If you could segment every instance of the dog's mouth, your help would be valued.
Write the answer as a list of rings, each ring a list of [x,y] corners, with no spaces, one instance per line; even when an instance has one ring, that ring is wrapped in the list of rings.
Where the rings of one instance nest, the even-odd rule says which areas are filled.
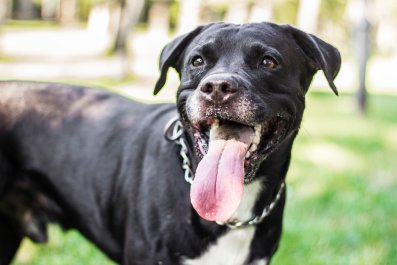
[[[192,124],[194,130],[195,148],[197,156],[201,159],[208,153],[208,151],[211,135],[213,139],[220,138],[228,139],[235,138],[248,138],[252,140],[248,142],[249,147],[244,157],[244,164],[246,168],[251,164],[265,157],[275,149],[287,133],[287,119],[280,116],[273,116],[273,117],[261,123],[257,123],[256,125],[248,125],[233,121],[216,118],[211,118],[207,120]],[[248,183],[251,181],[253,177],[246,173],[244,181]]]
[[[234,121],[217,118],[210,118],[193,124],[196,152],[201,159],[196,171],[195,177],[191,191],[191,197],[192,205],[202,218],[212,221],[227,221],[237,209],[243,196],[244,184],[251,181],[261,161],[279,145],[286,136],[288,123],[286,119],[280,116],[274,116],[261,123],[253,124],[245,124]]]

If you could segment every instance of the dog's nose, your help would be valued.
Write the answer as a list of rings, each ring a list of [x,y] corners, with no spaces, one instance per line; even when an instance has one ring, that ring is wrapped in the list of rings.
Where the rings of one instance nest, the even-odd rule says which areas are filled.
[[[200,87],[200,91],[206,100],[210,101],[214,103],[223,103],[227,101],[235,95],[237,91],[237,87],[236,86],[232,81],[222,79],[220,80],[208,80],[203,83]]]

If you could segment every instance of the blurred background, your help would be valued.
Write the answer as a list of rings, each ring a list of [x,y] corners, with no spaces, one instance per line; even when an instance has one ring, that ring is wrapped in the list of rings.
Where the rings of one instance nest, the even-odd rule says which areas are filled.
[[[342,68],[335,82],[341,94],[338,98],[331,93],[321,72],[317,74],[307,97],[307,108],[301,130],[293,150],[293,158],[288,178],[289,192],[284,224],[284,234],[273,264],[383,264],[397,264],[397,44],[397,2],[393,0],[11,0],[0,0],[0,80],[13,79],[65,82],[98,87],[144,102],[174,102],[178,79],[175,72],[171,72],[165,88],[156,98],[151,95],[158,72],[158,57],[163,46],[174,37],[194,29],[197,25],[220,20],[237,23],[268,21],[291,24],[317,36],[337,47],[342,53]],[[55,225],[50,230],[50,242],[43,248],[25,240],[13,264],[114,264],[75,231],[64,232]]]

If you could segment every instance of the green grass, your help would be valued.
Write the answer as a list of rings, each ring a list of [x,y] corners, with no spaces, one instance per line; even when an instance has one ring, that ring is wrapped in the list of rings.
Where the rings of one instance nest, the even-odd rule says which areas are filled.
[[[371,95],[369,111],[366,117],[360,116],[356,110],[354,97],[350,95],[334,96],[329,93],[312,92],[308,95],[306,112],[300,133],[294,145],[293,158],[288,177],[288,198],[284,221],[284,229],[281,244],[272,264],[291,265],[301,264],[310,265],[397,265],[397,135],[397,96],[385,95]],[[14,265],[37,264],[113,264],[75,231],[64,234],[56,227],[51,227],[50,232],[51,240],[47,247],[36,246],[26,240]]]
[[[38,29],[54,29],[59,28],[59,26],[56,22],[52,21],[34,20],[7,20],[3,27],[2,26],[2,30],[11,31],[25,30]]]
[[[84,239],[78,232],[73,230],[65,233],[57,226],[51,226],[49,230],[50,238],[50,242],[44,246],[34,244],[28,240],[24,240],[22,247],[19,251],[16,259],[13,263],[13,265],[45,265],[43,264],[54,265],[89,264],[102,265],[109,265],[116,264],[112,262],[93,245]]]
[[[315,93],[308,96],[307,109],[302,128],[295,144],[292,164],[288,176],[289,195],[284,222],[284,232],[280,247],[274,259],[274,264],[298,264],[315,265],[330,264],[334,265],[341,264],[373,265],[397,264],[397,202],[395,198],[397,191],[397,166],[396,162],[397,148],[397,97],[388,95],[371,95],[368,117],[357,115],[353,96],[344,95],[336,99],[329,94]]]

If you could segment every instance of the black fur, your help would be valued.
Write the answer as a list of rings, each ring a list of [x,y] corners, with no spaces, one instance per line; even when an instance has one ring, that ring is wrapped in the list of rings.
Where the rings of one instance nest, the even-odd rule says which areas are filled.
[[[193,150],[194,140],[187,103],[202,80],[217,71],[237,75],[238,85],[244,87],[240,95],[250,99],[260,111],[254,115],[251,122],[265,120],[272,115],[277,115],[288,121],[287,131],[278,144],[265,152],[255,165],[248,169],[253,179],[261,179],[266,185],[254,208],[256,215],[272,200],[287,172],[293,142],[302,118],[305,94],[315,72],[319,69],[323,70],[332,89],[337,93],[333,80],[339,70],[340,56],[336,49],[315,37],[288,26],[265,23],[238,25],[218,23],[201,27],[173,41],[164,48],[160,61],[161,74],[155,88],[155,93],[159,92],[165,81],[168,68],[174,66],[182,78],[177,99],[178,108],[173,104],[150,105],[138,103],[120,96],[89,88],[59,84],[28,82],[0,82],[0,264],[8,264],[12,259],[23,237],[28,237],[39,244],[47,240],[47,227],[49,223],[58,223],[65,228],[77,229],[112,259],[120,264],[182,264],[182,260],[196,258],[221,235],[228,232],[228,228],[201,219],[191,206],[189,196],[190,187],[184,180],[178,146],[164,138],[163,129],[168,120],[179,113],[186,128],[186,137]],[[247,263],[273,255],[280,240],[285,193],[270,216],[257,226]],[[278,58],[280,67],[273,71],[265,71],[256,66],[267,52]],[[199,70],[190,68],[192,50],[205,53],[209,64]],[[262,45],[263,49],[250,49],[252,43]],[[200,159],[196,153],[190,153],[196,164]],[[206,51],[196,50],[206,44]]]

